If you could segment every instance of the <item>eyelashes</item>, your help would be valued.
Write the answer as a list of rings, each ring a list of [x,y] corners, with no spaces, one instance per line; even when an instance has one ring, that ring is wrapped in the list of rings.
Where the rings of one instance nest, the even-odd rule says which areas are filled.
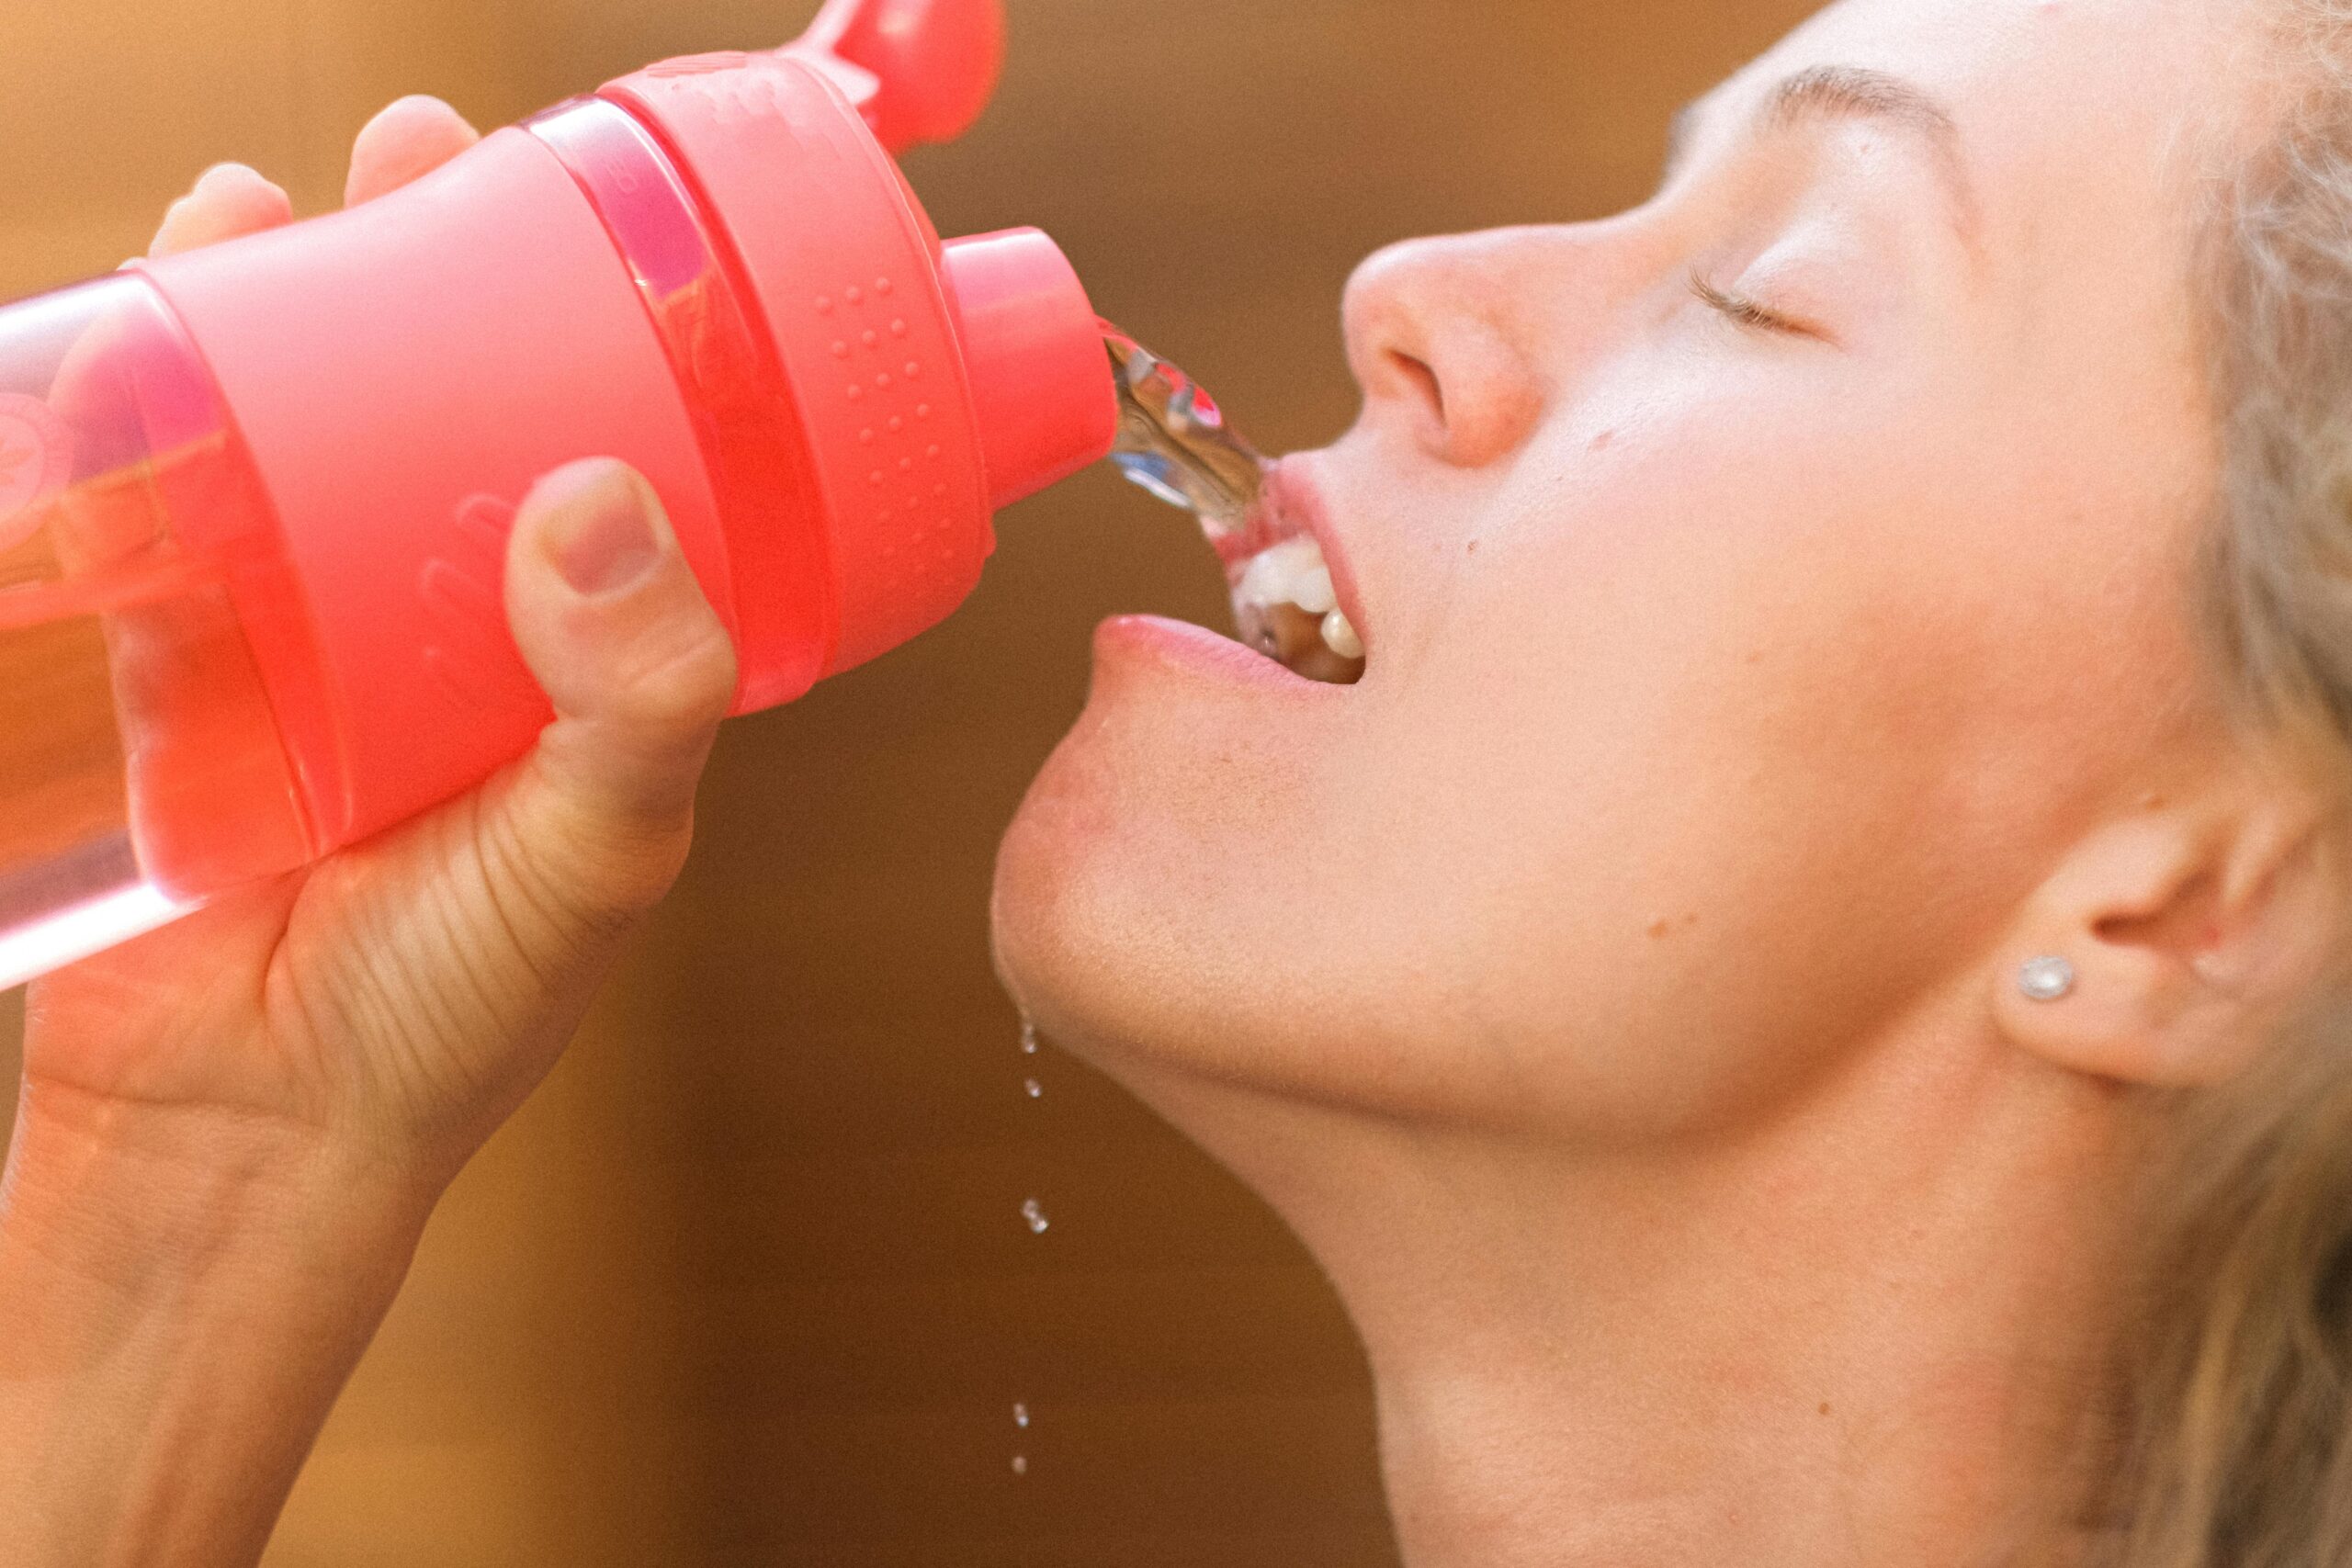
[[[1689,280],[1691,293],[1713,311],[1745,330],[1821,340],[1826,335],[1809,325],[1775,311],[1748,297],[1725,291],[1710,282],[1702,271],[1693,268]]]

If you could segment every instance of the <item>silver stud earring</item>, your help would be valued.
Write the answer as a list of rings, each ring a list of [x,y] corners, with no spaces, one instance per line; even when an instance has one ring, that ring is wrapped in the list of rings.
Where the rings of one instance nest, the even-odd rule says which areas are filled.
[[[2027,998],[2039,1002],[2054,1002],[2068,997],[2075,988],[2077,975],[2073,964],[2063,957],[2050,956],[2036,959],[2025,964],[2019,977],[2020,989]]]

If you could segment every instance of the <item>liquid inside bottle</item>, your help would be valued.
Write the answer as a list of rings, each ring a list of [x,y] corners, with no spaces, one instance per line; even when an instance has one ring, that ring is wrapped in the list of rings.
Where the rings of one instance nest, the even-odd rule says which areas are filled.
[[[209,895],[303,863],[310,845],[293,779],[237,609],[241,591],[266,591],[275,558],[266,507],[201,364],[148,285],[127,273],[0,310],[0,989],[164,923]]]

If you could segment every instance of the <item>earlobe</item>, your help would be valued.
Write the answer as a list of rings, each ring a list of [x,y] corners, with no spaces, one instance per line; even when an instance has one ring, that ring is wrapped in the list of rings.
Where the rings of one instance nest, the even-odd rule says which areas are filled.
[[[2030,902],[1993,964],[1990,1001],[1995,1027],[2011,1043],[2068,1070],[2149,1087],[2194,1087],[2223,1081],[2243,1070],[2324,975],[2341,929],[2342,883],[2331,832],[2305,793],[2282,791],[2257,801],[2210,802],[2200,808],[2150,810],[2104,825],[2076,845]]]

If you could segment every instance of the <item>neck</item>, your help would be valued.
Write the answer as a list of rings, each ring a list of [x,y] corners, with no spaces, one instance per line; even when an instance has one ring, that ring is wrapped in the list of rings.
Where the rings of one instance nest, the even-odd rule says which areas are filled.
[[[1591,1151],[1533,1138],[1352,1127],[1346,1138],[1283,1141],[1343,1152],[1307,1169],[1250,1170],[1330,1271],[1364,1337],[1378,1386],[1389,1497],[1410,1568],[1561,1568],[1580,1565],[2062,1563],[2097,1445],[2114,1301],[2128,1102],[2109,1089],[2001,1054],[1956,1050],[1949,1040],[1893,1051],[1741,1131],[1692,1139],[1686,1147]]]

